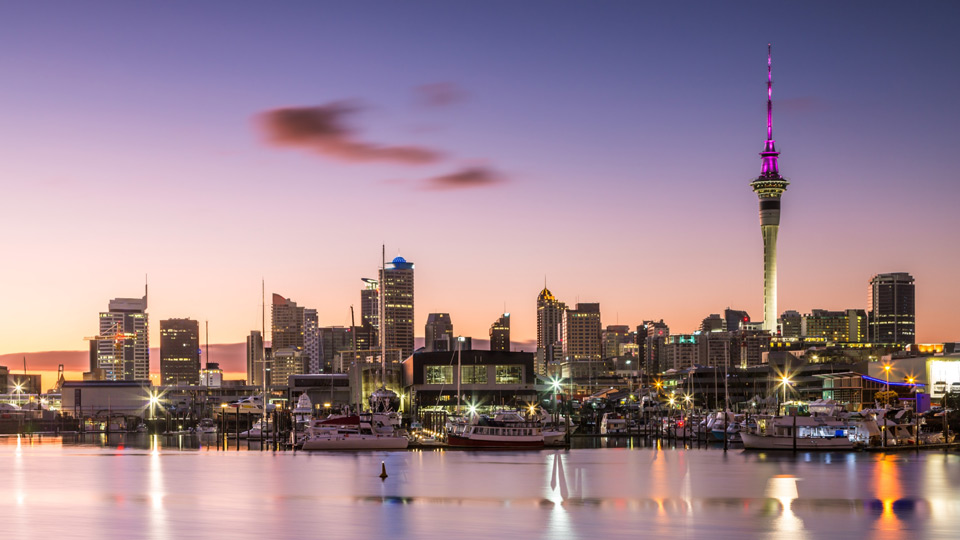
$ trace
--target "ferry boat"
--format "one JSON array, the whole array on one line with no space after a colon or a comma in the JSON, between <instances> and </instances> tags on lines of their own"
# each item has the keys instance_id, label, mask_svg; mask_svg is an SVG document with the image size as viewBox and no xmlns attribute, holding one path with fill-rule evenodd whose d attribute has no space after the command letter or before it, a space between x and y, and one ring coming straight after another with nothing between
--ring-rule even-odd
<instances>
[{"instance_id":1,"label":"ferry boat","mask_svg":"<svg viewBox=\"0 0 960 540\"><path fill-rule=\"evenodd\" d=\"M850 435L851 430L856 432L856 428L837 420L827 420L821 418L796 416L798 417L780 417L757 420L757 432L741 431L741 437L745 449L788 450L851 450L855 447Z\"/></svg>"},{"instance_id":2,"label":"ferry boat","mask_svg":"<svg viewBox=\"0 0 960 540\"><path fill-rule=\"evenodd\" d=\"M482 415L477 422L466 426L462 433L449 433L447 437L447 446L451 447L472 448L502 449L539 449L545 447L545 441L541 421L526 421L516 413L500 413L494 419Z\"/></svg>"}]
</instances>

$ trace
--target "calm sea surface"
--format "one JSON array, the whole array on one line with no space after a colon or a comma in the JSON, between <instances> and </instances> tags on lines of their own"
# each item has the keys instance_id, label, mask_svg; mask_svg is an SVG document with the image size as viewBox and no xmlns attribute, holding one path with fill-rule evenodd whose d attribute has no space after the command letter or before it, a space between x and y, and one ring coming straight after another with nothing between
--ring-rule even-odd
<instances>
[{"instance_id":1,"label":"calm sea surface","mask_svg":"<svg viewBox=\"0 0 960 540\"><path fill-rule=\"evenodd\" d=\"M886 454L850 453L761 453L738 450L644 448L624 440L606 447L534 452L420 451L347 453L272 452L224 450L193 437L173 438L87 436L81 443L56 437L0 438L0 510L4 538L473 538L704 538L960 538L960 456L941 452ZM379 479L383 461L390 477ZM597 439L580 444L602 446Z\"/></svg>"}]
</instances>

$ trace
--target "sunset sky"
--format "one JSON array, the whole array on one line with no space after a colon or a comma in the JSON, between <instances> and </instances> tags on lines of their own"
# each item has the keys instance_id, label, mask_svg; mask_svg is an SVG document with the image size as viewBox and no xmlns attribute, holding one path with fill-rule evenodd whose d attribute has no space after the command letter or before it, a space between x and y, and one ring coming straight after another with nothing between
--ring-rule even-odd
<instances>
[{"instance_id":1,"label":"sunset sky","mask_svg":"<svg viewBox=\"0 0 960 540\"><path fill-rule=\"evenodd\" d=\"M261 286L319 310L322 325L350 325L350 304L359 307L360 277L375 277L382 244L416 264L416 326L420 337L429 312L450 312L457 333L481 339L504 308L512 314L514 340L527 346L535 337L535 299L544 282L562 302L600 302L604 325L663 318L674 332L694 331L702 318L730 306L762 319L762 245L751 179L758 174L764 137L767 42L773 45L774 125L782 173L792 182L784 197L779 242L779 310L866 308L868 279L875 273L905 271L917 278L917 338L923 342L960 340L956 307L960 302L960 184L956 171L960 113L960 4L953 2L434 2L210 2L120 2L6 3L0 6L0 250L0 365L20 369L20 355L52 361L38 351L83 351L111 297L140 297L149 274L151 345L159 346L159 320L174 316L210 321L210 343L235 344L260 325ZM242 370L242 348L214 358L233 370Z\"/></svg>"}]
</instances>

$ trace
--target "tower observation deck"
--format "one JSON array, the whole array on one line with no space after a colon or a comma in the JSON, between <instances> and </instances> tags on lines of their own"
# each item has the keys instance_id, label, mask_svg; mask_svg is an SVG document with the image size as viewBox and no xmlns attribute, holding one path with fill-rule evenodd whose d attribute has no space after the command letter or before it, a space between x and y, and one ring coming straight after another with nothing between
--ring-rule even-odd
<instances>
[{"instance_id":1,"label":"tower observation deck","mask_svg":"<svg viewBox=\"0 0 960 540\"><path fill-rule=\"evenodd\" d=\"M764 246L764 307L763 328L775 334L777 329L777 239L780 220L781 198L789 183L779 172L778 159L780 153L776 150L772 132L772 94L771 47L768 43L767 120L767 136L763 150L760 154L762 161L762 169L760 175L749 184L759 199L759 211L761 230Z\"/></svg>"}]
</instances>

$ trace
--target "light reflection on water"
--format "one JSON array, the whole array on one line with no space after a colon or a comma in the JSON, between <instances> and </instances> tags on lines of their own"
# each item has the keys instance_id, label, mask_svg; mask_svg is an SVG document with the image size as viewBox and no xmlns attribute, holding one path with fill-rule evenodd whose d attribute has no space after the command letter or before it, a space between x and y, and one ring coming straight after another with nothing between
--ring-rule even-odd
<instances>
[{"instance_id":1,"label":"light reflection on water","mask_svg":"<svg viewBox=\"0 0 960 540\"><path fill-rule=\"evenodd\" d=\"M825 538L846 535L874 538L898 538L908 534L953 538L960 523L960 458L954 454L750 453L712 449L608 448L531 452L418 451L351 453L306 453L217 450L216 442L192 438L112 437L88 437L83 444L63 444L59 438L0 438L0 462L10 467L0 497L6 532L11 535L144 538L287 537L365 537L388 534L393 538L488 538L492 535L535 538L607 538L665 535L708 535L712 538ZM382 460L390 476L384 482L378 477Z\"/></svg>"}]
</instances>

